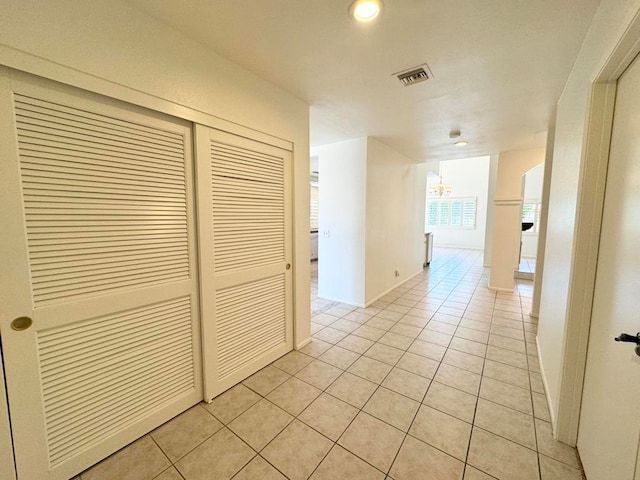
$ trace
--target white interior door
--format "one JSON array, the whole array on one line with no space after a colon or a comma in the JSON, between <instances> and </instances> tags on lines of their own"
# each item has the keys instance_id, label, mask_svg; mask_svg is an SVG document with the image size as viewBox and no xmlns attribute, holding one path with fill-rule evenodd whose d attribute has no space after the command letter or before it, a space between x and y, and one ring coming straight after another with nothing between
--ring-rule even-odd
<instances>
[{"instance_id":1,"label":"white interior door","mask_svg":"<svg viewBox=\"0 0 640 480\"><path fill-rule=\"evenodd\" d=\"M0 71L0 141L3 157L0 163L1 245L0 252L2 301L0 323L17 470L19 479L67 479L201 400L202 396L197 279L195 248L190 124L5 69Z\"/></svg>"},{"instance_id":2,"label":"white interior door","mask_svg":"<svg viewBox=\"0 0 640 480\"><path fill-rule=\"evenodd\" d=\"M636 468L640 430L640 358L633 352L636 345L614 342L614 338L623 332L635 335L640 330L640 62L637 58L619 80L615 108L597 274L578 439L578 447L587 477L591 480L608 479L631 480L639 478L634 472Z\"/></svg>"},{"instance_id":3,"label":"white interior door","mask_svg":"<svg viewBox=\"0 0 640 480\"><path fill-rule=\"evenodd\" d=\"M242 137L196 124L196 151L201 286L205 399L211 399L292 349L292 291L291 152Z\"/></svg>"}]
</instances>

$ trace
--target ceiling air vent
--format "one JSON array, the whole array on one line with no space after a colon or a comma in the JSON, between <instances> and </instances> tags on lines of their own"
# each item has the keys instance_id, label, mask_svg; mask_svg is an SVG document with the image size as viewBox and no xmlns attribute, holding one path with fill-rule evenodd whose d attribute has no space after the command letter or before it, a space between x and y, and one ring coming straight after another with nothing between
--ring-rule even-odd
<instances>
[{"instance_id":1,"label":"ceiling air vent","mask_svg":"<svg viewBox=\"0 0 640 480\"><path fill-rule=\"evenodd\" d=\"M404 87L409 86L425 81L429 79L433 76L426 64L424 64L419 66L394 74L403 85Z\"/></svg>"}]
</instances>

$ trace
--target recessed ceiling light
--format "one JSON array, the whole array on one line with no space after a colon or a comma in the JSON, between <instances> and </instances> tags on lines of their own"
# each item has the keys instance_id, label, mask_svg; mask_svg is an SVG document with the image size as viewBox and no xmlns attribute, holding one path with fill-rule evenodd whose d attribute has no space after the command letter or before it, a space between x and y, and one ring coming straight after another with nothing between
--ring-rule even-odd
<instances>
[{"instance_id":1,"label":"recessed ceiling light","mask_svg":"<svg viewBox=\"0 0 640 480\"><path fill-rule=\"evenodd\" d=\"M456 142L455 141L454 145L460 147L468 145L468 142L466 141L461 141L463 140Z\"/></svg>"},{"instance_id":2,"label":"recessed ceiling light","mask_svg":"<svg viewBox=\"0 0 640 480\"><path fill-rule=\"evenodd\" d=\"M349 10L351 16L361 22L367 22L372 20L379 16L383 6L381 0L355 0L352 4Z\"/></svg>"}]
</instances>

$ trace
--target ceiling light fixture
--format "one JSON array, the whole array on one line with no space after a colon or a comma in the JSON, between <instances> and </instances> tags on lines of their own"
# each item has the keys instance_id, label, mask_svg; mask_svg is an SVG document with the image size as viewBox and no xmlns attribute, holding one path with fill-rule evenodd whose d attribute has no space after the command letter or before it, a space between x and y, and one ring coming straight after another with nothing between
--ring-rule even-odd
<instances>
[{"instance_id":1,"label":"ceiling light fixture","mask_svg":"<svg viewBox=\"0 0 640 480\"><path fill-rule=\"evenodd\" d=\"M450 132L449 137L450 139L454 140L460 138L461 134L462 133L458 130L454 130ZM460 147L468 145L468 142L463 140L459 140L454 143L454 145Z\"/></svg>"},{"instance_id":2,"label":"ceiling light fixture","mask_svg":"<svg viewBox=\"0 0 640 480\"><path fill-rule=\"evenodd\" d=\"M460 147L468 145L468 142L466 141L461 141L463 140L456 142L455 141L454 145Z\"/></svg>"},{"instance_id":3,"label":"ceiling light fixture","mask_svg":"<svg viewBox=\"0 0 640 480\"><path fill-rule=\"evenodd\" d=\"M352 4L349 10L350 15L356 20L360 22L368 22L378 17L382 10L383 5L381 0L355 0Z\"/></svg>"},{"instance_id":4,"label":"ceiling light fixture","mask_svg":"<svg viewBox=\"0 0 640 480\"><path fill-rule=\"evenodd\" d=\"M439 176L439 184L432 184L429 188L429 192L431 196L447 196L451 194L453 190L452 184L447 183L443 183L442 176Z\"/></svg>"}]
</instances>

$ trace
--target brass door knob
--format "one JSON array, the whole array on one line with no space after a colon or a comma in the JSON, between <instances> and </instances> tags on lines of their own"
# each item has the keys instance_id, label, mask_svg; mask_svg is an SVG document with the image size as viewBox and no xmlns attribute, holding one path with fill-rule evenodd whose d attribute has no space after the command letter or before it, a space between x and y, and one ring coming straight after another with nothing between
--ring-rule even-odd
<instances>
[{"instance_id":1,"label":"brass door knob","mask_svg":"<svg viewBox=\"0 0 640 480\"><path fill-rule=\"evenodd\" d=\"M11 323L11 327L13 330L20 331L28 329L32 324L32 319L28 317L24 316L14 319Z\"/></svg>"},{"instance_id":2,"label":"brass door knob","mask_svg":"<svg viewBox=\"0 0 640 480\"><path fill-rule=\"evenodd\" d=\"M289 264L288 262L285 267L287 269L285 270L290 270L291 266L290 262Z\"/></svg>"}]
</instances>

